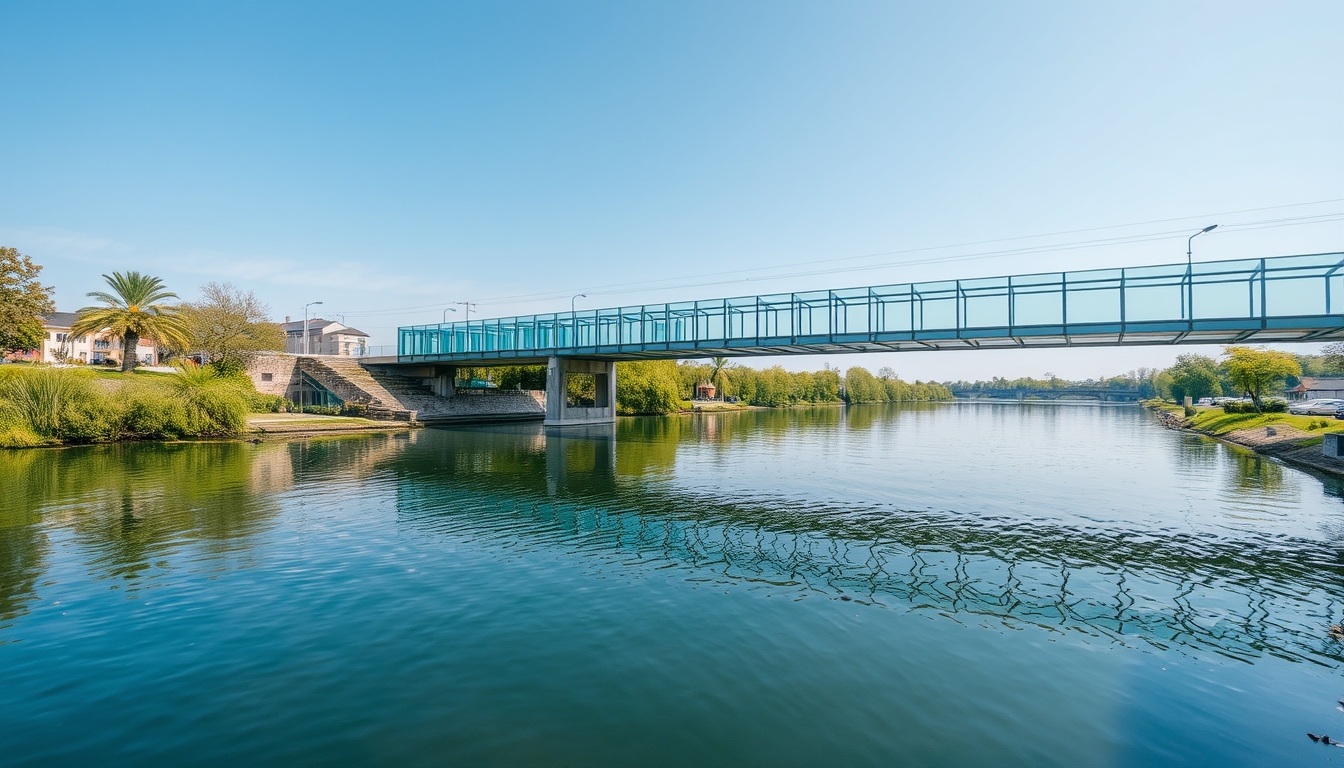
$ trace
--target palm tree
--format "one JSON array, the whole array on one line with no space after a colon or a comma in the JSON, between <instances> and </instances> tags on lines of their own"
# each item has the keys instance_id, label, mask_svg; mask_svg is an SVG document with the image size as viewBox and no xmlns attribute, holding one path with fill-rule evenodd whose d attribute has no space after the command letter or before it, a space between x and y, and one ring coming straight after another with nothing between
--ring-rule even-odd
<instances>
[{"instance_id":1,"label":"palm tree","mask_svg":"<svg viewBox=\"0 0 1344 768\"><path fill-rule=\"evenodd\" d=\"M174 307L162 302L178 297L167 290L159 278L132 271L124 274L116 272L102 276L114 292L94 291L86 295L102 302L105 306L84 307L78 311L70 332L74 336L93 335L105 330L123 341L122 372L128 372L134 369L136 348L142 337L152 338L159 344L171 347L184 348L190 343L185 322Z\"/></svg>"},{"instance_id":2,"label":"palm tree","mask_svg":"<svg viewBox=\"0 0 1344 768\"><path fill-rule=\"evenodd\" d=\"M728 358L724 357L711 357L710 362L711 371L710 378L710 382L718 387L721 392L723 384L719 380L724 369L728 364Z\"/></svg>"}]
</instances>

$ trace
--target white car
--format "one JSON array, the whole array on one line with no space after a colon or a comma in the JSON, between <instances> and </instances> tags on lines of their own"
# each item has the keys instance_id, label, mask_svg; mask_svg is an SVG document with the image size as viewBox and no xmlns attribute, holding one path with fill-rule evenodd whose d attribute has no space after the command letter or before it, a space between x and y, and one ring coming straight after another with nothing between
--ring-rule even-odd
<instances>
[{"instance_id":1,"label":"white car","mask_svg":"<svg viewBox=\"0 0 1344 768\"><path fill-rule=\"evenodd\" d=\"M1304 415L1314 415L1333 416L1344 402L1340 399L1317 399L1310 401L1291 404L1288 409L1289 413Z\"/></svg>"}]
</instances>

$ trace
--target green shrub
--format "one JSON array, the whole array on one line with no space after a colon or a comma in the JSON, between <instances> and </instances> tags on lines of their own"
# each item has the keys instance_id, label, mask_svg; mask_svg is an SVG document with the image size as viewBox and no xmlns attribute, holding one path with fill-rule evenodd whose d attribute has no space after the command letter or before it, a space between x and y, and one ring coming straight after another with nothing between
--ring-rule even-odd
<instances>
[{"instance_id":1,"label":"green shrub","mask_svg":"<svg viewBox=\"0 0 1344 768\"><path fill-rule=\"evenodd\" d=\"M311 414L322 415L337 416L341 415L342 409L338 406L324 406L310 405L302 407L302 412Z\"/></svg>"},{"instance_id":2,"label":"green shrub","mask_svg":"<svg viewBox=\"0 0 1344 768\"><path fill-rule=\"evenodd\" d=\"M290 406L290 402L282 396L266 394L253 391L247 394L249 411L253 413L276 413L285 410Z\"/></svg>"},{"instance_id":3,"label":"green shrub","mask_svg":"<svg viewBox=\"0 0 1344 768\"><path fill-rule=\"evenodd\" d=\"M0 448L18 448L39 446L51 442L42 438L32 431L20 412L9 402L0 400Z\"/></svg>"},{"instance_id":4,"label":"green shrub","mask_svg":"<svg viewBox=\"0 0 1344 768\"><path fill-rule=\"evenodd\" d=\"M341 414L354 417L364 417L367 412L367 405L360 403L346 403L341 408Z\"/></svg>"},{"instance_id":5,"label":"green shrub","mask_svg":"<svg viewBox=\"0 0 1344 768\"><path fill-rule=\"evenodd\" d=\"M1260 409L1256 409L1254 402L1244 401L1236 401L1223 404L1224 413L1235 414L1264 413L1285 413L1287 409L1287 402L1280 400L1264 400Z\"/></svg>"},{"instance_id":6,"label":"green shrub","mask_svg":"<svg viewBox=\"0 0 1344 768\"><path fill-rule=\"evenodd\" d=\"M108 438L115 430L115 412L105 391L98 387L92 375L81 370L36 367L25 371L5 376L0 383L0 397L6 404L10 420L45 441L64 440L74 442L86 442Z\"/></svg>"}]
</instances>

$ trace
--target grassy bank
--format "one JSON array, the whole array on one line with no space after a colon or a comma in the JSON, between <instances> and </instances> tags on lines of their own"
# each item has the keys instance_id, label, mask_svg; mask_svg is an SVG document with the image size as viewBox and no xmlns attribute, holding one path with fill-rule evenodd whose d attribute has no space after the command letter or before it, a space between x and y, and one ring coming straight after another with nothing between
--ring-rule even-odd
<instances>
[{"instance_id":1,"label":"grassy bank","mask_svg":"<svg viewBox=\"0 0 1344 768\"><path fill-rule=\"evenodd\" d=\"M7 365L0 368L0 447L14 448L141 439L175 439L240 435L246 430L249 411L272 409L277 398L257 394L248 379L220 377L210 368L185 368L176 374L112 374L80 368L55 368L43 366Z\"/></svg>"},{"instance_id":2,"label":"grassy bank","mask_svg":"<svg viewBox=\"0 0 1344 768\"><path fill-rule=\"evenodd\" d=\"M1226 413L1219 407L1198 407L1194 416L1184 418L1184 410L1182 406L1157 400L1144 401L1145 408L1166 411L1183 417L1182 427L1214 436L1221 437L1244 430L1280 426L1318 435L1344 431L1344 421L1322 416L1305 416L1282 413Z\"/></svg>"},{"instance_id":3,"label":"grassy bank","mask_svg":"<svg viewBox=\"0 0 1344 768\"><path fill-rule=\"evenodd\" d=\"M1330 417L1293 415L1284 413L1262 414L1226 414L1219 408L1200 408L1196 415L1188 419L1188 423L1191 428L1217 436L1226 435L1241 430L1280 425L1294 428L1306 432L1326 433L1344 431L1344 422Z\"/></svg>"},{"instance_id":4,"label":"grassy bank","mask_svg":"<svg viewBox=\"0 0 1344 768\"><path fill-rule=\"evenodd\" d=\"M1193 416L1185 417L1183 407L1158 401L1147 401L1143 405L1159 412L1163 423L1170 428L1189 430L1275 457L1288 463L1336 475L1344 475L1344 461L1326 456L1321 449L1324 435L1344 432L1344 421L1318 416L1301 416L1284 413L1260 414L1226 413L1220 408L1199 408Z\"/></svg>"}]
</instances>

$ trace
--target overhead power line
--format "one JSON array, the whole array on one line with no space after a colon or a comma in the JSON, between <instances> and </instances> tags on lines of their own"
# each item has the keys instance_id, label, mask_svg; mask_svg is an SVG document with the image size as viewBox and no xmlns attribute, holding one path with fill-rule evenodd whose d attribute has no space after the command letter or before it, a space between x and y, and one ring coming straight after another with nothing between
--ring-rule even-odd
<instances>
[{"instance_id":1,"label":"overhead power line","mask_svg":"<svg viewBox=\"0 0 1344 768\"><path fill-rule=\"evenodd\" d=\"M1185 236L1186 228L1024 247L983 251L945 256L843 267L832 266L817 270L818 265L831 265L885 256L906 255L1061 236L1168 223L1341 202L1344 198L1332 199L1161 219L1035 234L811 260L701 274L695 282L669 278L608 284L583 289L593 295L603 295L754 282L816 275L867 271L895 267L966 261L1149 242ZM1322 223L1344 220L1344 211L1331 213L1224 224L1219 233ZM567 297L573 290L566 290L496 296L479 299L479 304L530 303ZM445 301L426 305L345 312L352 316L361 316L405 313L444 307ZM721 278L761 272L770 274L726 280ZM791 267L810 267L806 271L780 272Z\"/></svg>"}]
</instances>

